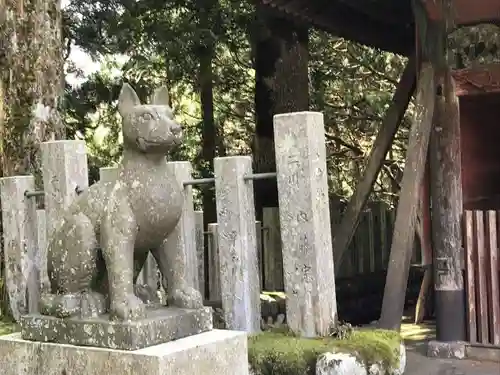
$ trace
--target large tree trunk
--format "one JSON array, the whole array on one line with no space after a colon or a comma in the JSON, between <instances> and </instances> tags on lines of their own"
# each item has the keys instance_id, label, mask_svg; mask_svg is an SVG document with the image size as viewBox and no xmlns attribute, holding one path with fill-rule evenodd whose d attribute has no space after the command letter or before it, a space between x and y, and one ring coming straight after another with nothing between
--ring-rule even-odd
<instances>
[{"instance_id":1,"label":"large tree trunk","mask_svg":"<svg viewBox=\"0 0 500 375\"><path fill-rule=\"evenodd\" d=\"M308 110L309 106L308 75L308 30L297 26L288 21L267 14L265 10L258 8L257 13L257 23L253 37L253 51L255 59L256 80L255 95L256 124L253 148L254 168L255 173L276 171L273 126L273 118L275 114ZM262 215L262 206L277 206L278 202L276 181L272 179L254 181L257 218L261 221Z\"/></svg>"},{"instance_id":2,"label":"large tree trunk","mask_svg":"<svg viewBox=\"0 0 500 375\"><path fill-rule=\"evenodd\" d=\"M213 177L214 159L217 155L218 136L218 132L214 117L213 68L213 59L215 51L215 42L210 32L211 28L213 9L217 4L217 0L204 0L199 3L198 13L201 29L205 31L202 36L197 52L199 60L198 82L200 91L200 97L203 123L202 128L202 177L206 178ZM212 185L201 185L204 228L206 229L208 224L217 222L217 216L215 198L215 187ZM208 271L208 241L205 241L205 263L204 266L206 275ZM204 295L208 295L208 283L205 291L201 291Z\"/></svg>"},{"instance_id":3,"label":"large tree trunk","mask_svg":"<svg viewBox=\"0 0 500 375\"><path fill-rule=\"evenodd\" d=\"M31 173L39 175L40 166L38 154L39 143L51 139L62 139L65 135L65 129L58 112L58 108L63 92L62 72L63 68L60 1L56 0L0 0L3 22L0 22L0 34L3 38L1 42L3 47L0 56L1 85L0 94L3 106L0 113L1 165L3 176Z\"/></svg>"},{"instance_id":4,"label":"large tree trunk","mask_svg":"<svg viewBox=\"0 0 500 375\"><path fill-rule=\"evenodd\" d=\"M41 185L39 146L41 142L51 139L62 139L65 135L65 130L58 111L59 104L63 93L63 67L60 0L0 0L0 176L31 174L35 175L37 183ZM2 292L2 312L6 314L9 304L5 301L7 293ZM0 259L4 258L0 253Z\"/></svg>"}]
</instances>

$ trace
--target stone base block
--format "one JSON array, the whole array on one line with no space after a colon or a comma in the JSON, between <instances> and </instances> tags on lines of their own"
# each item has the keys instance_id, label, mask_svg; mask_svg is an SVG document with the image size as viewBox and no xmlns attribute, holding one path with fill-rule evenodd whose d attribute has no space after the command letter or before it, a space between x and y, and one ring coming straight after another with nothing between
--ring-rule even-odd
<instances>
[{"instance_id":1,"label":"stone base block","mask_svg":"<svg viewBox=\"0 0 500 375\"><path fill-rule=\"evenodd\" d=\"M466 355L466 343L457 341L455 342L442 342L433 340L428 342L427 351L427 356L431 357L453 359L464 359Z\"/></svg>"},{"instance_id":2,"label":"stone base block","mask_svg":"<svg viewBox=\"0 0 500 375\"><path fill-rule=\"evenodd\" d=\"M97 347L126 350L135 350L163 343L208 331L212 329L212 309L207 307L200 309L192 310L169 307L147 309L148 316L144 319L129 322L117 321L110 321L107 315L91 319L70 318L62 319L44 315L27 315L22 317L20 321L21 331L21 337L26 340Z\"/></svg>"},{"instance_id":3,"label":"stone base block","mask_svg":"<svg viewBox=\"0 0 500 375\"><path fill-rule=\"evenodd\" d=\"M248 375L248 354L246 333L223 330L214 330L167 343L133 351L123 351L119 350L29 341L21 339L20 333L0 337L0 366L3 375L101 375L108 374L131 375L199 375L206 374L229 375Z\"/></svg>"}]
</instances>

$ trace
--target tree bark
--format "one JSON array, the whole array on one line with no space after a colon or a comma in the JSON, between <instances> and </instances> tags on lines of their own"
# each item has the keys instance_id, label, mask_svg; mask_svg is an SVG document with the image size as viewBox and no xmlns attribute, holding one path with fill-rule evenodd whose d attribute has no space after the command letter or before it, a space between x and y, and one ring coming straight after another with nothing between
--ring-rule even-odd
<instances>
[{"instance_id":1,"label":"tree bark","mask_svg":"<svg viewBox=\"0 0 500 375\"><path fill-rule=\"evenodd\" d=\"M432 207L432 233L434 256L434 282L436 315L437 341L465 341L465 315L464 284L462 270L462 264L464 256L462 248L462 214L463 208L462 193L461 170L460 129L459 104L450 68L438 77L442 80L443 95L438 95L436 99L436 122L431 136L430 147L430 184Z\"/></svg>"},{"instance_id":2,"label":"tree bark","mask_svg":"<svg viewBox=\"0 0 500 375\"><path fill-rule=\"evenodd\" d=\"M404 71L393 98L391 106L388 110L368 158L368 163L363 175L362 179L360 179L346 209L341 222L333 240L333 246L335 258L335 267L337 271L342 266L344 256L355 232L359 221L360 215L364 207L386 157L414 91L415 85L416 70L417 68L415 58L411 57Z\"/></svg>"},{"instance_id":3,"label":"tree bark","mask_svg":"<svg viewBox=\"0 0 500 375\"><path fill-rule=\"evenodd\" d=\"M64 139L65 129L58 110L64 92L61 17L60 0L0 0L0 176L7 176L33 174L38 187L42 184L39 149L40 143L52 139ZM3 293L1 309L4 314L8 313L7 293Z\"/></svg>"},{"instance_id":4,"label":"tree bark","mask_svg":"<svg viewBox=\"0 0 500 375\"><path fill-rule=\"evenodd\" d=\"M60 0L1 0L0 7L3 11L3 22L0 22L0 34L3 38L1 42L3 48L0 57L1 82L0 94L3 105L0 111L1 165L3 176L31 173L39 177L40 164L38 152L40 143L52 139L62 139L65 135L65 130L58 111L63 92L62 71L63 67Z\"/></svg>"},{"instance_id":5,"label":"tree bark","mask_svg":"<svg viewBox=\"0 0 500 375\"><path fill-rule=\"evenodd\" d=\"M400 197L397 210L391 249L379 326L384 329L399 330L403 313L405 298L414 239L420 186L424 172L433 117L435 95L434 72L432 64L423 62L417 86L416 111L410 134L406 161L402 179Z\"/></svg>"},{"instance_id":6,"label":"tree bark","mask_svg":"<svg viewBox=\"0 0 500 375\"><path fill-rule=\"evenodd\" d=\"M273 125L273 116L276 114L309 110L308 59L308 30L297 26L286 20L268 15L265 10L258 8L255 28L256 32L252 36L256 75L255 100L256 122L253 150L254 173L276 172ZM278 206L277 185L275 180L259 180L254 182L256 206L256 212L258 220L262 219L262 206Z\"/></svg>"}]
</instances>

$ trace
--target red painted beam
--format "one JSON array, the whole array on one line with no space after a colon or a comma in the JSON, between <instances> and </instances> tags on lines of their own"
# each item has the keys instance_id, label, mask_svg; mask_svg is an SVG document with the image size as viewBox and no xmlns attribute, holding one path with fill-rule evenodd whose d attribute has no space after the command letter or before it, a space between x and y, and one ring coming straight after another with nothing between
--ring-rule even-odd
<instances>
[{"instance_id":1,"label":"red painted beam","mask_svg":"<svg viewBox=\"0 0 500 375\"><path fill-rule=\"evenodd\" d=\"M453 11L455 23L458 25L470 25L489 22L500 22L500 0L453 0ZM437 20L441 18L441 0L423 0L430 18L434 20Z\"/></svg>"},{"instance_id":2,"label":"red painted beam","mask_svg":"<svg viewBox=\"0 0 500 375\"><path fill-rule=\"evenodd\" d=\"M479 66L474 68L470 68L455 70L452 74L455 80L456 86L456 92L457 96L476 95L490 93L500 93L500 63L495 64L491 64Z\"/></svg>"}]
</instances>

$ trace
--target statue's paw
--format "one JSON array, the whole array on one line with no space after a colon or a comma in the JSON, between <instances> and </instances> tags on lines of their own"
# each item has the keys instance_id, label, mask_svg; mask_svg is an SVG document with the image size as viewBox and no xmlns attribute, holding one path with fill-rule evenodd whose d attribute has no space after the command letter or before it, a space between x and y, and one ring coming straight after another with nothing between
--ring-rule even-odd
<instances>
[{"instance_id":1,"label":"statue's paw","mask_svg":"<svg viewBox=\"0 0 500 375\"><path fill-rule=\"evenodd\" d=\"M139 298L146 304L159 303L160 301L156 292L156 291L147 285L143 285L137 284L135 285L134 286L134 294Z\"/></svg>"},{"instance_id":2,"label":"statue's paw","mask_svg":"<svg viewBox=\"0 0 500 375\"><path fill-rule=\"evenodd\" d=\"M111 319L116 320L129 321L142 319L146 317L146 309L144 303L134 294L130 294L117 301L112 301L111 305L110 312Z\"/></svg>"},{"instance_id":3,"label":"statue's paw","mask_svg":"<svg viewBox=\"0 0 500 375\"><path fill-rule=\"evenodd\" d=\"M59 294L61 295L47 293L49 294L42 294L39 303L40 314L45 315L54 316L60 318L65 318L76 315L80 312L80 294Z\"/></svg>"},{"instance_id":4,"label":"statue's paw","mask_svg":"<svg viewBox=\"0 0 500 375\"><path fill-rule=\"evenodd\" d=\"M102 294L95 292L85 292L81 296L80 318L87 318L96 317L105 313L106 311L106 297Z\"/></svg>"},{"instance_id":5,"label":"statue's paw","mask_svg":"<svg viewBox=\"0 0 500 375\"><path fill-rule=\"evenodd\" d=\"M197 309L203 307L203 301L201 293L197 290L193 288L185 286L187 287L174 289L167 298L167 303L169 306L173 306L181 308L192 309Z\"/></svg>"}]
</instances>

